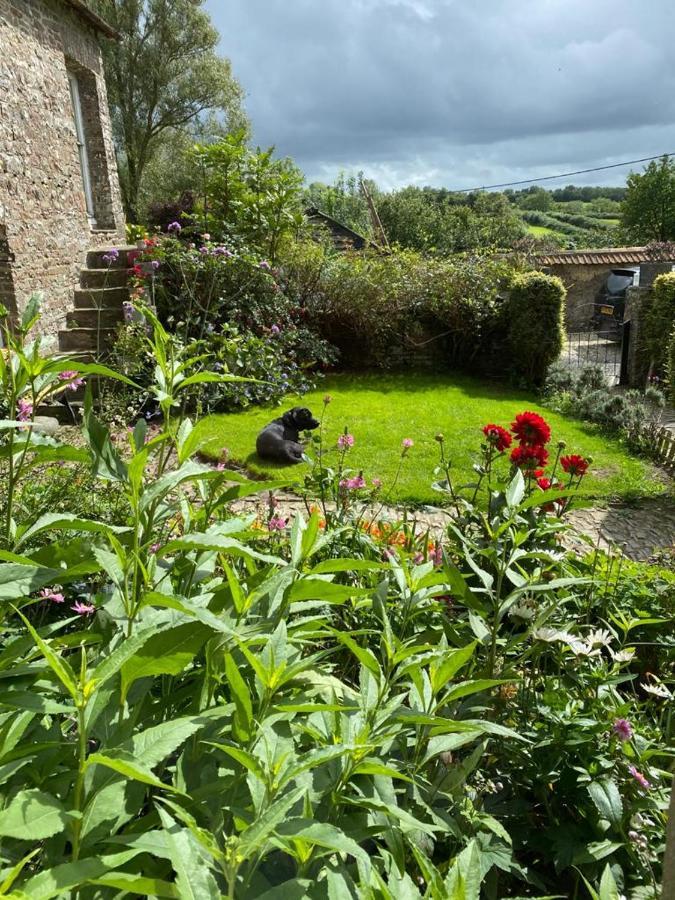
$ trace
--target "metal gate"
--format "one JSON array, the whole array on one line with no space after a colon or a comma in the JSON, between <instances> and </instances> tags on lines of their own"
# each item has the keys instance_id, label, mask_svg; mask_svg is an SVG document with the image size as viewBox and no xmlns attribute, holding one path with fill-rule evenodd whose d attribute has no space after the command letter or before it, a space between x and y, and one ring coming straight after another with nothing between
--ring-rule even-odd
<instances>
[{"instance_id":1,"label":"metal gate","mask_svg":"<svg viewBox=\"0 0 675 900\"><path fill-rule=\"evenodd\" d=\"M592 317L583 331L568 332L560 359L562 363L572 370L580 370L589 366L599 367L603 370L608 386L628 384L628 354L630 338L630 322L620 322L613 319L606 320L596 314Z\"/></svg>"}]
</instances>

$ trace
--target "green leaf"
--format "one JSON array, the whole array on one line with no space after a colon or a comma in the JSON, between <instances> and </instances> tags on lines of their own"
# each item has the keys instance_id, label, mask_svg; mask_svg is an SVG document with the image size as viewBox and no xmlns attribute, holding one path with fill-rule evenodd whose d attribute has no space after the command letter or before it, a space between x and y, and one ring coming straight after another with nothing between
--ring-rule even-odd
<instances>
[{"instance_id":1,"label":"green leaf","mask_svg":"<svg viewBox=\"0 0 675 900\"><path fill-rule=\"evenodd\" d=\"M109 868L106 864L97 859L90 858L73 863L67 863L44 871L28 880L21 888L31 900L52 900L57 897L62 897L75 888L105 874Z\"/></svg>"},{"instance_id":2,"label":"green leaf","mask_svg":"<svg viewBox=\"0 0 675 900\"><path fill-rule=\"evenodd\" d=\"M59 656L40 636L23 614L17 610L18 615L20 616L29 632L45 658L47 662L73 699L77 705L80 699L76 676L66 659Z\"/></svg>"},{"instance_id":3,"label":"green leaf","mask_svg":"<svg viewBox=\"0 0 675 900\"><path fill-rule=\"evenodd\" d=\"M87 883L108 887L116 888L129 894L137 894L159 898L177 898L181 900L182 895L178 891L177 887L171 883L157 878L151 878L123 872L112 872L91 880Z\"/></svg>"},{"instance_id":4,"label":"green leaf","mask_svg":"<svg viewBox=\"0 0 675 900\"><path fill-rule=\"evenodd\" d=\"M37 564L31 565L12 563L0 565L0 600L7 600L22 599L53 581L60 575L59 570L43 567Z\"/></svg>"},{"instance_id":5,"label":"green leaf","mask_svg":"<svg viewBox=\"0 0 675 900\"><path fill-rule=\"evenodd\" d=\"M277 565L283 565L284 561L278 557L260 553L243 543L233 538L224 535L205 533L193 533L181 538L171 541L161 549L160 555L165 556L170 555L178 550L216 551L236 556L242 556Z\"/></svg>"},{"instance_id":6,"label":"green leaf","mask_svg":"<svg viewBox=\"0 0 675 900\"><path fill-rule=\"evenodd\" d=\"M89 448L93 457L94 473L102 479L120 482L127 482L127 469L126 465L112 443L108 429L97 420L93 414L93 404L90 385L88 385L85 393L84 410L84 431L87 436Z\"/></svg>"},{"instance_id":7,"label":"green leaf","mask_svg":"<svg viewBox=\"0 0 675 900\"><path fill-rule=\"evenodd\" d=\"M286 817L289 811L307 791L307 787L303 785L280 797L271 804L262 814L257 816L254 822L240 835L238 852L247 858L260 851L273 832Z\"/></svg>"},{"instance_id":8,"label":"green leaf","mask_svg":"<svg viewBox=\"0 0 675 900\"><path fill-rule=\"evenodd\" d=\"M153 635L149 629L126 638L116 649L100 662L90 676L89 683L93 682L97 691L123 667Z\"/></svg>"},{"instance_id":9,"label":"green leaf","mask_svg":"<svg viewBox=\"0 0 675 900\"><path fill-rule=\"evenodd\" d=\"M525 492L525 480L522 471L518 469L508 487L505 494L507 505L511 508L517 507L522 502Z\"/></svg>"},{"instance_id":10,"label":"green leaf","mask_svg":"<svg viewBox=\"0 0 675 900\"><path fill-rule=\"evenodd\" d=\"M620 900L620 893L609 864L607 864L603 872L600 884L599 900Z\"/></svg>"},{"instance_id":11,"label":"green leaf","mask_svg":"<svg viewBox=\"0 0 675 900\"><path fill-rule=\"evenodd\" d=\"M117 533L125 532L130 529L124 527L110 526L103 523L81 518L75 515L67 513L47 513L42 516L30 527L24 531L20 531L15 545L17 549L23 544L28 542L42 532L61 530L83 532L111 533L111 531Z\"/></svg>"},{"instance_id":12,"label":"green leaf","mask_svg":"<svg viewBox=\"0 0 675 900\"><path fill-rule=\"evenodd\" d=\"M0 884L0 896L4 896L8 894L13 884L19 876L26 864L40 852L41 848L37 847L17 862L9 871L3 869L3 874L5 874L4 880ZM23 892L21 896L28 898Z\"/></svg>"},{"instance_id":13,"label":"green leaf","mask_svg":"<svg viewBox=\"0 0 675 900\"><path fill-rule=\"evenodd\" d=\"M144 767L130 754L123 754L118 751L118 756L111 756L100 753L94 753L89 755L86 762L88 768L95 765L100 765L110 769L128 778L162 790L177 793L182 793L171 785L165 784L155 777L152 772Z\"/></svg>"},{"instance_id":14,"label":"green leaf","mask_svg":"<svg viewBox=\"0 0 675 900\"><path fill-rule=\"evenodd\" d=\"M29 841L43 840L63 831L71 818L57 799L37 789L32 789L19 792L0 813L0 836Z\"/></svg>"},{"instance_id":15,"label":"green leaf","mask_svg":"<svg viewBox=\"0 0 675 900\"><path fill-rule=\"evenodd\" d=\"M10 707L8 708L31 710L45 714L58 714L63 713L72 715L75 711L75 707L54 701L47 697L27 691L13 690L0 692L0 705Z\"/></svg>"},{"instance_id":16,"label":"green leaf","mask_svg":"<svg viewBox=\"0 0 675 900\"><path fill-rule=\"evenodd\" d=\"M615 829L620 829L623 816L623 808L621 795L614 781L608 777L600 780L592 782L588 785L588 792L601 817L607 820Z\"/></svg>"},{"instance_id":17,"label":"green leaf","mask_svg":"<svg viewBox=\"0 0 675 900\"><path fill-rule=\"evenodd\" d=\"M178 675L192 660L212 633L209 627L200 623L188 622L151 636L135 654L122 665L122 675L123 693L125 697L134 681L147 676L164 674Z\"/></svg>"},{"instance_id":18,"label":"green leaf","mask_svg":"<svg viewBox=\"0 0 675 900\"><path fill-rule=\"evenodd\" d=\"M225 672L230 689L230 693L236 709L233 725L236 738L243 742L248 741L251 735L251 728L253 721L253 714L251 698L248 687L231 655L227 654L225 658Z\"/></svg>"},{"instance_id":19,"label":"green leaf","mask_svg":"<svg viewBox=\"0 0 675 900\"><path fill-rule=\"evenodd\" d=\"M276 829L278 835L283 838L290 838L295 837L321 847L334 851L351 855L356 858L361 858L366 865L370 866L370 856L353 839L348 837L342 830L330 824L318 822L308 819L298 818L282 822Z\"/></svg>"},{"instance_id":20,"label":"green leaf","mask_svg":"<svg viewBox=\"0 0 675 900\"><path fill-rule=\"evenodd\" d=\"M338 573L343 572L354 572L378 570L385 570L389 568L389 564L378 561L360 559L340 558L325 560L313 567L309 574L313 575Z\"/></svg>"},{"instance_id":21,"label":"green leaf","mask_svg":"<svg viewBox=\"0 0 675 900\"><path fill-rule=\"evenodd\" d=\"M483 737L483 733L477 730L473 731L447 734L433 737L429 740L426 754L422 763L425 764L442 753L452 751Z\"/></svg>"},{"instance_id":22,"label":"green leaf","mask_svg":"<svg viewBox=\"0 0 675 900\"><path fill-rule=\"evenodd\" d=\"M372 673L380 683L382 679L382 672L375 656L368 648L361 647L350 637L347 634L336 632L337 639L346 646L361 663L367 669Z\"/></svg>"},{"instance_id":23,"label":"green leaf","mask_svg":"<svg viewBox=\"0 0 675 900\"><path fill-rule=\"evenodd\" d=\"M291 602L300 602L308 600L318 600L328 604L342 603L354 597L364 596L368 594L368 590L347 585L336 584L319 578L304 577L294 582L288 595Z\"/></svg>"},{"instance_id":24,"label":"green leaf","mask_svg":"<svg viewBox=\"0 0 675 900\"><path fill-rule=\"evenodd\" d=\"M222 473L211 467L204 466L194 462L185 462L179 468L169 472L161 477L145 490L141 498L140 507L142 511L147 510L151 505L164 498L167 494L187 481L219 478Z\"/></svg>"},{"instance_id":25,"label":"green leaf","mask_svg":"<svg viewBox=\"0 0 675 900\"><path fill-rule=\"evenodd\" d=\"M217 748L231 757L254 775L262 784L266 784L267 778L259 760L252 754L241 748L216 742L206 741L206 743Z\"/></svg>"},{"instance_id":26,"label":"green leaf","mask_svg":"<svg viewBox=\"0 0 675 900\"><path fill-rule=\"evenodd\" d=\"M448 650L444 656L441 664L432 666L431 681L433 691L435 695L474 655L477 644L475 641L470 644L462 648L455 650Z\"/></svg>"},{"instance_id":27,"label":"green leaf","mask_svg":"<svg viewBox=\"0 0 675 900\"><path fill-rule=\"evenodd\" d=\"M469 696L475 693L485 691L493 687L506 683L513 683L513 679L478 679L480 680L462 682L449 689L443 697L443 704L449 703L462 697Z\"/></svg>"},{"instance_id":28,"label":"green leaf","mask_svg":"<svg viewBox=\"0 0 675 900\"><path fill-rule=\"evenodd\" d=\"M221 900L222 894L194 838L188 830L180 827L173 817L162 807L157 808L167 838L167 842L172 864L176 874L176 886L181 900Z\"/></svg>"}]
</instances>

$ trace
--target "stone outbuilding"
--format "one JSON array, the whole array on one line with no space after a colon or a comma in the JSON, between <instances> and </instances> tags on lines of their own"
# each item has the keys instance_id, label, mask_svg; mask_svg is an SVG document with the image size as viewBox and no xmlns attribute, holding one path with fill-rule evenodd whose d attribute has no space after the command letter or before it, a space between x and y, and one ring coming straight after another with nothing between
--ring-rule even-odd
<instances>
[{"instance_id":1,"label":"stone outbuilding","mask_svg":"<svg viewBox=\"0 0 675 900\"><path fill-rule=\"evenodd\" d=\"M615 269L633 269L638 274L637 283L644 287L649 286L656 275L671 270L675 261L675 247L668 245L559 251L535 255L532 260L536 267L561 278L567 290L566 311L566 324L569 332L589 330L594 304L611 271Z\"/></svg>"},{"instance_id":2,"label":"stone outbuilding","mask_svg":"<svg viewBox=\"0 0 675 900\"><path fill-rule=\"evenodd\" d=\"M124 244L124 221L99 38L117 39L115 31L80 0L0 0L0 302L15 315L20 314L32 291L44 291L42 331L55 334L64 323L88 250Z\"/></svg>"}]
</instances>

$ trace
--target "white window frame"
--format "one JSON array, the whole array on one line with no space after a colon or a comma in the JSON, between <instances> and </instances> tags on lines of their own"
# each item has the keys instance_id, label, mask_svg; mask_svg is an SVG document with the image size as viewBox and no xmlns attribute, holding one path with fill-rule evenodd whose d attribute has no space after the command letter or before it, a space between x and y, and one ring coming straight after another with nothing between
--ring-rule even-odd
<instances>
[{"instance_id":1,"label":"white window frame","mask_svg":"<svg viewBox=\"0 0 675 900\"><path fill-rule=\"evenodd\" d=\"M86 140L79 85L76 74L69 71L68 75L75 127L80 166L84 191L86 210L89 222L92 227L96 225L95 209L91 178L91 173L87 151Z\"/></svg>"}]
</instances>

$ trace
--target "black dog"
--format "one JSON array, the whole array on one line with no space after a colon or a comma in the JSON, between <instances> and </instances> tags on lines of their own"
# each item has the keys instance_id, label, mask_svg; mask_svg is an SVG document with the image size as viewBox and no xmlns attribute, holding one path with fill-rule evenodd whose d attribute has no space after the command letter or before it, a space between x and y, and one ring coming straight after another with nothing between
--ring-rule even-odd
<instances>
[{"instance_id":1,"label":"black dog","mask_svg":"<svg viewBox=\"0 0 675 900\"><path fill-rule=\"evenodd\" d=\"M320 423L312 415L311 411L306 408L295 407L270 423L259 433L256 442L256 452L263 459L284 463L301 463L304 452L304 446L299 442L300 432L317 428Z\"/></svg>"}]
</instances>

